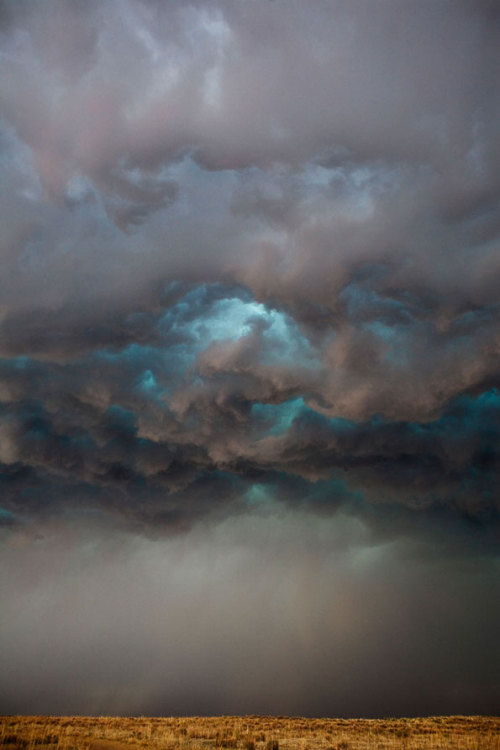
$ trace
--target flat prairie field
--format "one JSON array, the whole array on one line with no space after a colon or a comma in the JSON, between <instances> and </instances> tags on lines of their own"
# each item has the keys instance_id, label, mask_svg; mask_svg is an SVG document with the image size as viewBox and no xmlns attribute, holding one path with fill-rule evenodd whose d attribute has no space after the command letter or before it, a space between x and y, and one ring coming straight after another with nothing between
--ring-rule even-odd
<instances>
[{"instance_id":1,"label":"flat prairie field","mask_svg":"<svg viewBox=\"0 0 500 750\"><path fill-rule=\"evenodd\" d=\"M457 716L420 718L354 719L341 719L257 716L226 717L96 717L21 716L1 716L0 746L7 748L83 750L122 750L134 748L147 748L171 750L222 750L226 748L237 750L377 750L401 748L405 750L500 750L500 717Z\"/></svg>"}]
</instances>

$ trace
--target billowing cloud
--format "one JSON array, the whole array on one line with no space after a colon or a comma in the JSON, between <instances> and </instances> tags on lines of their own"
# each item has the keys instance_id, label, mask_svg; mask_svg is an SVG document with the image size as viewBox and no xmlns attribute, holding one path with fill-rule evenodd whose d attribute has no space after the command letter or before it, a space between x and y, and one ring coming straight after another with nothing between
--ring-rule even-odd
<instances>
[{"instance_id":1,"label":"billowing cloud","mask_svg":"<svg viewBox=\"0 0 500 750\"><path fill-rule=\"evenodd\" d=\"M0 10L0 204L2 273L0 280L0 524L6 547L23 539L47 552L45 537L81 525L88 537L122 539L125 570L133 557L134 534L149 552L145 575L165 563L155 544L210 547L222 527L237 536L253 517L282 518L287 535L305 523L356 523L388 550L386 562L366 579L381 587L408 542L415 560L402 566L423 597L423 612L436 612L439 601L422 590L427 555L438 555L438 578L449 574L458 587L456 613L470 635L476 625L465 605L477 582L467 566L475 566L491 582L498 534L500 459L500 337L497 280L500 269L499 13L496 4L485 0L401 3L394 0L303 3L282 0L167 2L136 0L89 2L6 0ZM353 677L345 703L301 703L309 689L302 682L295 697L268 699L275 712L362 712L364 689ZM442 705L442 710L483 710L492 694L481 656L473 648L463 682L472 692ZM160 681L151 681L145 698L92 703L86 687L60 710L91 710L160 710ZM178 711L246 711L244 702L229 704L227 690L212 705L188 680L179 687ZM321 577L337 565L337 553L321 551L314 556ZM20 618L27 594L21 582L6 589ZM406 665L415 660L400 623L381 637L387 648L394 632L403 639ZM273 580L293 555L278 544ZM42 706L20 688L14 710ZM348 591L351 574L339 555L339 588ZM415 646L437 654L437 641L419 634ZM336 620L316 633L321 644L342 625ZM450 621L450 653L458 648L460 627ZM397 606L409 606L400 582L391 591ZM409 710L389 701L366 711ZM389 598L378 611L359 615L389 618ZM192 559L179 563L190 589ZM363 654L363 632L347 653ZM304 544L306 559L316 544L310 534ZM414 712L435 710L429 697ZM248 680L248 697L258 690L259 680ZM83 628L72 631L90 649ZM49 669L56 696L56 660ZM321 609L320 596L310 604L315 616ZM266 709L250 700L248 711ZM387 696L400 690L390 681ZM277 609L268 627L277 628Z\"/></svg>"}]
</instances>

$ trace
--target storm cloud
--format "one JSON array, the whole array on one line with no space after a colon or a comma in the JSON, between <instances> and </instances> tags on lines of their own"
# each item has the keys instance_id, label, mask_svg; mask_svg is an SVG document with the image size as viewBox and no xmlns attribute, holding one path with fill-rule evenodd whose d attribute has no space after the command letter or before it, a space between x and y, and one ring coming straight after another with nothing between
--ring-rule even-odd
<instances>
[{"instance_id":1,"label":"storm cloud","mask_svg":"<svg viewBox=\"0 0 500 750\"><path fill-rule=\"evenodd\" d=\"M8 654L0 689L6 712L287 713L363 715L491 712L499 696L491 670L496 647L500 481L500 138L500 14L495 1L402 2L257 0L253 2L120 0L101 2L6 0L0 6L0 221L2 225L0 295L0 528L5 575L1 595L9 614L0 629ZM71 691L66 688L73 669L79 677Z\"/></svg>"}]
</instances>

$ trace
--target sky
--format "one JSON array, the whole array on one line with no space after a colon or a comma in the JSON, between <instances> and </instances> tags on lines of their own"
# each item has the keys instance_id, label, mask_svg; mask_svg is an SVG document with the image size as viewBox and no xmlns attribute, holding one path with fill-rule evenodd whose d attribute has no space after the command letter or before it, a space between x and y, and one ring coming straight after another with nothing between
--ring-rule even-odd
<instances>
[{"instance_id":1,"label":"sky","mask_svg":"<svg viewBox=\"0 0 500 750\"><path fill-rule=\"evenodd\" d=\"M494 0L43 0L3 0L0 4L0 624L0 713L163 715L244 714L367 716L497 713L499 704L500 312L500 5Z\"/></svg>"}]
</instances>

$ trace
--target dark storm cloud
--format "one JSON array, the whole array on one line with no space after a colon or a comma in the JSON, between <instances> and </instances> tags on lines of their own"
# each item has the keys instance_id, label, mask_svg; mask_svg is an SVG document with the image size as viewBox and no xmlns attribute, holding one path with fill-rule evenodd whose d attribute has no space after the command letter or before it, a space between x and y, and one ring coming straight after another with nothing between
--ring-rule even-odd
<instances>
[{"instance_id":1,"label":"dark storm cloud","mask_svg":"<svg viewBox=\"0 0 500 750\"><path fill-rule=\"evenodd\" d=\"M374 544L387 545L387 560L375 577L379 584L408 541L414 556L407 575L423 587L425 560L435 555L443 581L452 565L475 565L489 582L498 526L500 342L498 284L500 266L499 13L492 2L316 2L164 2L113 0L105 3L7 1L0 5L0 220L2 226L0 296L0 527L7 544L35 545L61 526L104 528L111 539L133 530L170 545L168 534L181 531L202 540L202 528L230 528L236 535L256 513L285 514L287 534L310 514L330 525L343 518L363 526ZM464 668L463 698L442 703L442 711L486 706L490 677L474 658ZM455 611L469 636L477 623L464 605L479 578L457 571L451 577L460 590ZM143 702L85 703L115 710L161 710L154 679ZM312 678L271 710L300 712ZM353 678L338 711L357 712L360 683ZM402 637L403 664L416 666L401 623L381 638ZM422 612L435 612L439 597L422 595ZM206 710L227 710L228 687ZM176 710L203 710L205 684L196 709L180 699ZM449 655L458 647L460 627L451 627ZM317 691L307 711L327 712ZM330 563L318 552L317 571L326 576ZM179 566L192 583L191 560ZM194 695L189 679L176 692ZM393 600L408 603L398 583ZM438 641L429 636L430 654L438 653ZM487 598L486 583L481 583L479 601ZM342 657L340 645L327 671ZM250 679L248 696L261 684ZM377 616L387 617L388 600ZM311 535L303 549L312 554ZM351 543L364 549L365 537ZM320 596L310 606L320 612Z\"/></svg>"},{"instance_id":2,"label":"dark storm cloud","mask_svg":"<svg viewBox=\"0 0 500 750\"><path fill-rule=\"evenodd\" d=\"M498 515L496 488L500 463L497 447L500 435L500 401L496 389L454 398L438 417L428 422L395 421L378 416L360 422L319 414L314 408L324 371L298 327L286 317L240 296L223 296L223 288L190 291L154 323L154 345L133 343L115 350L104 349L69 362L46 362L26 357L3 360L0 368L3 386L1 458L5 476L4 507L13 513L36 509L40 496L57 498L39 505L43 513L67 507L82 494L67 489L86 485L83 502L99 505L114 494L113 506L130 517L157 522L192 518L212 512L239 512L254 482L268 483L272 493L278 493L285 476L314 483L310 489L301 485L300 492L308 499L319 479L326 482L323 501L335 507L359 491L369 501L401 504L418 510L445 505L455 512L492 522ZM225 336L207 345L210 336Z\"/></svg>"}]
</instances>

